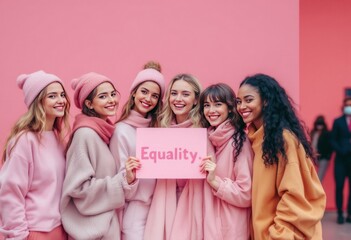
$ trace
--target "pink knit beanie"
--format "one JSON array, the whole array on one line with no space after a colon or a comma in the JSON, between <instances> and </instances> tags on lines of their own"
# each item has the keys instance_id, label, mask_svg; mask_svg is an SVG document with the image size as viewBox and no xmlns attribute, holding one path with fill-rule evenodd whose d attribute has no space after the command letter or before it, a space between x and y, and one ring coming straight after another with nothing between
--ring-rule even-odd
<instances>
[{"instance_id":1,"label":"pink knit beanie","mask_svg":"<svg viewBox=\"0 0 351 240\"><path fill-rule=\"evenodd\" d=\"M146 81L151 81L155 82L159 85L160 89L160 96L162 100L165 90L165 82L164 77L160 72L156 70L151 68L147 68L139 72L136 77L131 86L130 92L131 91L132 91L140 84Z\"/></svg>"},{"instance_id":2,"label":"pink knit beanie","mask_svg":"<svg viewBox=\"0 0 351 240\"><path fill-rule=\"evenodd\" d=\"M105 82L109 82L113 85L112 81L107 77L100 74L94 72L90 72L90 73L85 74L78 78L72 80L71 85L72 89L75 91L74 94L74 101L76 106L80 109L82 109L83 104L86 99L91 92L98 86L102 83Z\"/></svg>"},{"instance_id":3,"label":"pink knit beanie","mask_svg":"<svg viewBox=\"0 0 351 240\"><path fill-rule=\"evenodd\" d=\"M17 84L19 88L23 90L25 98L23 99L26 105L28 109L34 100L45 87L54 82L58 82L62 84L63 86L63 84L60 78L53 74L50 74L45 72L41 70L28 74L22 74L17 77Z\"/></svg>"}]
</instances>

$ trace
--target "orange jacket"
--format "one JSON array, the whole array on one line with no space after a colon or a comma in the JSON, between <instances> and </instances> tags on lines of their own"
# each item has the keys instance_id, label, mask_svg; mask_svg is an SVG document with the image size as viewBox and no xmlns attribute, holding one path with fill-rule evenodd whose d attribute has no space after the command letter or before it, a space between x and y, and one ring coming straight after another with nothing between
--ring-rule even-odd
<instances>
[{"instance_id":1,"label":"orange jacket","mask_svg":"<svg viewBox=\"0 0 351 240\"><path fill-rule=\"evenodd\" d=\"M286 130L283 132L287 161L280 156L279 163L268 167L265 166L262 158L262 147L264 132L263 127L257 130L250 126L248 135L255 155L253 169L252 204L252 216L254 236L254 240L271 239L322 239L321 219L324 213L326 202L326 195L316 173L315 169L311 160L306 158L306 154L303 147L294 134Z\"/></svg>"}]
</instances>

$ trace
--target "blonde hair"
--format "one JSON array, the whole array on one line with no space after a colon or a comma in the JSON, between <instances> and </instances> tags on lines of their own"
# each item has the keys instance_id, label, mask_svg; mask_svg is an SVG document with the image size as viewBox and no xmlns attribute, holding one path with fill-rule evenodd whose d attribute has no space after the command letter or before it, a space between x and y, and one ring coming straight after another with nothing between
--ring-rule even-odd
<instances>
[{"instance_id":1,"label":"blonde hair","mask_svg":"<svg viewBox=\"0 0 351 240\"><path fill-rule=\"evenodd\" d=\"M122 113L120 118L119 118L117 122L120 122L126 119L129 115L135 104L133 95L134 95L139 87L143 82L139 84L131 91L131 92L127 101L124 105L122 109ZM158 125L158 124L157 120L163 106L163 103L161 97L158 101L157 105L151 111L147 113L147 116L151 115L151 120L150 127L154 127ZM148 61L145 65L144 63L143 69L146 69L151 68L161 72L161 66L158 62L152 61Z\"/></svg>"},{"instance_id":2,"label":"blonde hair","mask_svg":"<svg viewBox=\"0 0 351 240\"><path fill-rule=\"evenodd\" d=\"M159 116L158 117L159 127L168 127L170 126L172 121L175 117L175 115L172 110L169 103L170 93L173 85L176 81L181 80L185 81L186 82L192 86L192 90L194 91L195 95L195 99L198 103L198 104L194 105L190 112L189 111L188 118L186 119L191 119L194 127L201 127L201 118L199 112L199 101L200 94L202 90L201 86L197 78L192 75L188 74L177 74L171 81L168 86L166 93L164 106Z\"/></svg>"},{"instance_id":3,"label":"blonde hair","mask_svg":"<svg viewBox=\"0 0 351 240\"><path fill-rule=\"evenodd\" d=\"M21 135L27 132L32 132L36 134L40 142L40 134L45 130L46 118L46 114L43 106L43 102L45 97L47 93L47 87L45 87L34 100L29 107L28 111L22 115L12 128L10 134L7 139L4 147L2 157L2 161L5 162L6 160L6 156L11 154L12 149L14 148L18 140ZM65 138L70 132L69 120L70 100L66 94L66 99L67 101L65 109L64 116L55 119L54 123L53 128L60 142L64 143ZM8 146L10 142L15 137L15 142L9 150L7 150ZM63 89L65 88L61 85Z\"/></svg>"}]
</instances>

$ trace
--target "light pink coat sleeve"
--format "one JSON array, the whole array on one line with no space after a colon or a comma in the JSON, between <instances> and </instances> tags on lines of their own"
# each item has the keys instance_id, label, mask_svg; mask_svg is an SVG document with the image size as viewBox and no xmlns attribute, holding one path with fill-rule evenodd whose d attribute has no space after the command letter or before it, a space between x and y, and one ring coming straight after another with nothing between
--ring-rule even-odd
<instances>
[{"instance_id":1,"label":"light pink coat sleeve","mask_svg":"<svg viewBox=\"0 0 351 240\"><path fill-rule=\"evenodd\" d=\"M112 154L116 162L119 167L118 172L123 176L125 183L124 185L128 184L126 180L125 173L126 175L125 167L125 163L130 156L131 149L128 143L128 139L132 136L128 136L128 132L122 130L117 126L111 138L109 147ZM137 178L136 181L127 188L124 188L125 199L127 200L131 200L135 195L139 184L139 180Z\"/></svg>"},{"instance_id":2,"label":"light pink coat sleeve","mask_svg":"<svg viewBox=\"0 0 351 240\"><path fill-rule=\"evenodd\" d=\"M5 239L25 239L29 233L27 225L25 210L25 197L28 191L30 183L30 176L32 173L32 163L31 158L32 154L30 144L23 135L18 141L11 154L7 159L1 170L0 179L0 216L2 223L0 230L7 238Z\"/></svg>"},{"instance_id":3,"label":"light pink coat sleeve","mask_svg":"<svg viewBox=\"0 0 351 240\"><path fill-rule=\"evenodd\" d=\"M252 176L252 164L253 154L250 146L248 141L245 141L242 150L234 164L233 173L235 179L226 178L222 179L216 175L216 180L220 182L219 188L217 192L214 191L214 195L223 200L234 206L239 207L251 207L251 198ZM231 158L230 161L234 161Z\"/></svg>"}]
</instances>

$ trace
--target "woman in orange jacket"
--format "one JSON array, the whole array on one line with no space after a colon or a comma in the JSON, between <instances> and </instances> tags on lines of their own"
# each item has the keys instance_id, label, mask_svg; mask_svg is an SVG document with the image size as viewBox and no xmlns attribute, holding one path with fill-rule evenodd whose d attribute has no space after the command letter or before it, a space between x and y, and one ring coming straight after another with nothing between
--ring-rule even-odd
<instances>
[{"instance_id":1,"label":"woman in orange jacket","mask_svg":"<svg viewBox=\"0 0 351 240\"><path fill-rule=\"evenodd\" d=\"M316 173L313 163L313 150L307 139L306 131L297 116L290 97L274 78L263 74L257 74L246 78L241 82L237 97L237 109L243 118L244 122L248 124L248 135L255 155L253 164L252 197L252 211L253 233L254 239L322 239L321 219L324 213L326 201L325 193Z\"/></svg>"}]
</instances>

